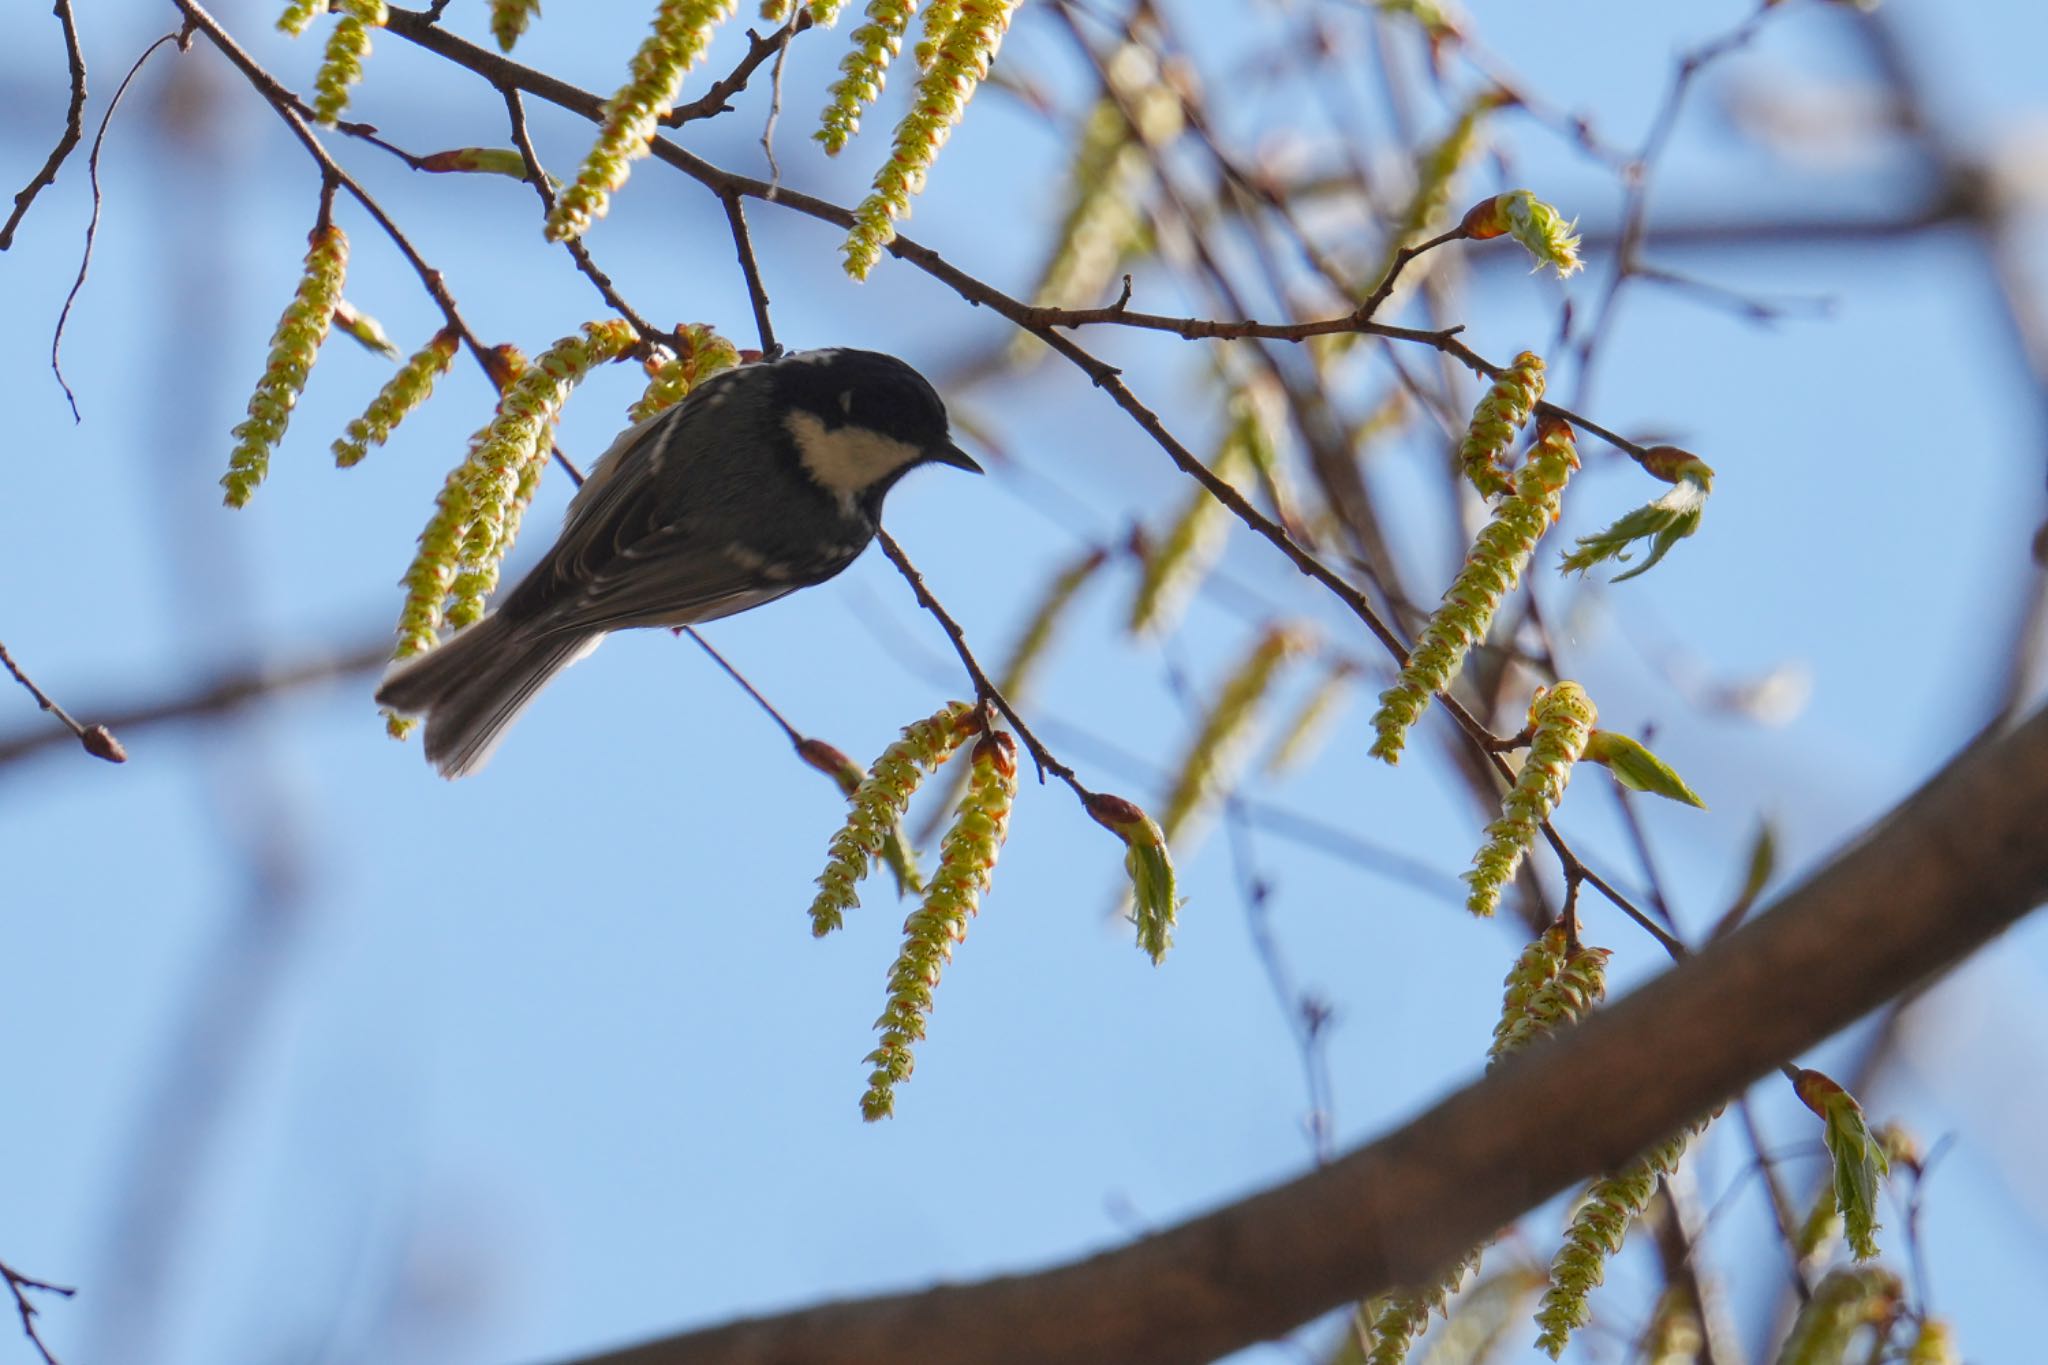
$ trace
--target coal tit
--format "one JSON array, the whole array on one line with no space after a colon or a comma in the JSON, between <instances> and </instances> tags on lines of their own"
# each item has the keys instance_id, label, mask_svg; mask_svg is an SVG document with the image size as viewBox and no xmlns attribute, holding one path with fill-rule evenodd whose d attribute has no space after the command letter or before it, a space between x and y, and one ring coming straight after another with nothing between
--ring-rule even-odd
<instances>
[{"instance_id":1,"label":"coal tit","mask_svg":"<svg viewBox=\"0 0 2048 1365\"><path fill-rule=\"evenodd\" d=\"M425 756L449 779L479 769L520 711L556 673L587 653L614 629L695 624L742 612L839 574L874 537L884 497L905 471L930 461L980 473L979 466L951 441L945 407L930 383L900 359L867 350L819 349L725 371L703 382L679 404L625 431L600 459L573 500L556 543L492 613L423 656L395 667L376 692L378 702L402 714L425 716Z\"/></svg>"}]
</instances>

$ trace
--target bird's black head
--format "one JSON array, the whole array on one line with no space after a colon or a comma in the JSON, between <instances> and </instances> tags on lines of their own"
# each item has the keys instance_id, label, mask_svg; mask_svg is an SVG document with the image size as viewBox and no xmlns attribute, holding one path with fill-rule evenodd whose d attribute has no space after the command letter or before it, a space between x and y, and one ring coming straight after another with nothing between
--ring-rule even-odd
<instances>
[{"instance_id":1,"label":"bird's black head","mask_svg":"<svg viewBox=\"0 0 2048 1365\"><path fill-rule=\"evenodd\" d=\"M776 405L807 475L844 505L863 507L872 517L879 509L881 498L903 473L921 463L937 462L980 473L979 465L952 443L944 403L928 381L903 361L877 352L848 349L825 349L793 353L775 362Z\"/></svg>"}]
</instances>

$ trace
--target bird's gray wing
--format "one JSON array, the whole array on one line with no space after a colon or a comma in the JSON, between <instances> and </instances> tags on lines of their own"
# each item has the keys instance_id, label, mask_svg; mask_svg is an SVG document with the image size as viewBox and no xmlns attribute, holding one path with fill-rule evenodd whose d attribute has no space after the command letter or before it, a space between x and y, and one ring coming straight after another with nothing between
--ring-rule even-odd
<instances>
[{"instance_id":1,"label":"bird's gray wing","mask_svg":"<svg viewBox=\"0 0 2048 1365\"><path fill-rule=\"evenodd\" d=\"M731 429L732 409L749 400L743 372L727 372L700 386L686 401L627 430L605 451L571 504L556 543L506 600L502 612L516 619L543 618L546 629L583 631L632 625L681 624L731 614L779 597L800 584L763 580L762 561L735 538L735 473L709 458L708 439L714 432Z\"/></svg>"}]
</instances>

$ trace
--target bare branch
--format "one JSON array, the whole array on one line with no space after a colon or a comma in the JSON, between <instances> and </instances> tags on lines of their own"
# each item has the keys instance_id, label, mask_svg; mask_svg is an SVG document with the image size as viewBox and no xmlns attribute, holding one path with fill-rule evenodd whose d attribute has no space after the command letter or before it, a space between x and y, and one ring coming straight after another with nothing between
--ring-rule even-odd
<instances>
[{"instance_id":1,"label":"bare branch","mask_svg":"<svg viewBox=\"0 0 2048 1365\"><path fill-rule=\"evenodd\" d=\"M81 139L83 110L87 99L87 72L70 0L55 0L52 11L61 24L69 71L70 95L64 129L54 149L32 179L15 197L13 210L0 228L0 251L11 247L17 227L41 190L55 181L59 169Z\"/></svg>"},{"instance_id":2,"label":"bare branch","mask_svg":"<svg viewBox=\"0 0 2048 1365\"><path fill-rule=\"evenodd\" d=\"M75 1289L40 1280L21 1273L0 1261L0 1272L13 1296L24 1334L37 1351L46 1365L58 1365L56 1358L41 1337L35 1319L39 1311L28 1297L28 1291L50 1293L69 1298L76 1293Z\"/></svg>"},{"instance_id":3,"label":"bare branch","mask_svg":"<svg viewBox=\"0 0 2048 1365\"><path fill-rule=\"evenodd\" d=\"M84 726L49 696L21 669L4 645L0 642L0 664L34 699L42 710L51 714L77 739L89 754L110 762L123 763L128 758L125 749L105 725Z\"/></svg>"}]
</instances>

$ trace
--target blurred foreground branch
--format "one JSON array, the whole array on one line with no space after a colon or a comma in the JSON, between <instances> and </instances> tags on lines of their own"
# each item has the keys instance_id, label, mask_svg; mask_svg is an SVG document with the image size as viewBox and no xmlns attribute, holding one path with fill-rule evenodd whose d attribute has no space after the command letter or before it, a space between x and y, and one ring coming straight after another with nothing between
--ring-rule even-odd
<instances>
[{"instance_id":1,"label":"blurred foreground branch","mask_svg":"<svg viewBox=\"0 0 2048 1365\"><path fill-rule=\"evenodd\" d=\"M128 732L168 722L226 714L269 693L290 690L329 679L369 672L388 663L391 651L388 632L380 632L377 643L313 657L282 668L254 665L230 672L190 692L157 701L100 709L107 722L91 728ZM39 728L0 737L0 767L64 741L63 731Z\"/></svg>"},{"instance_id":2,"label":"blurred foreground branch","mask_svg":"<svg viewBox=\"0 0 2048 1365\"><path fill-rule=\"evenodd\" d=\"M1274 1336L1349 1301L1426 1277L1460 1252L1576 1180L1613 1168L1652 1141L1891 998L1963 959L2048 897L2048 849L2034 814L2048 798L2048 710L2007 734L1979 740L1873 830L1763 915L1569 1032L1470 1085L1390 1135L1306 1176L1116 1250L1035 1273L827 1305L710 1328L583 1360L580 1365L706 1365L745 1362L816 1365L875 1360L1163 1364L1209 1360Z\"/></svg>"}]
</instances>

